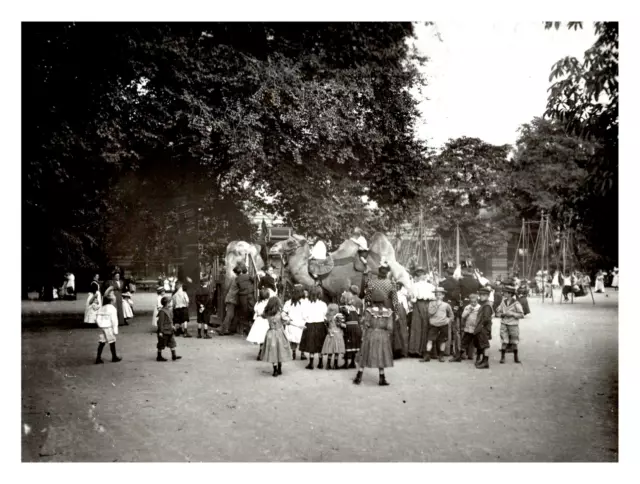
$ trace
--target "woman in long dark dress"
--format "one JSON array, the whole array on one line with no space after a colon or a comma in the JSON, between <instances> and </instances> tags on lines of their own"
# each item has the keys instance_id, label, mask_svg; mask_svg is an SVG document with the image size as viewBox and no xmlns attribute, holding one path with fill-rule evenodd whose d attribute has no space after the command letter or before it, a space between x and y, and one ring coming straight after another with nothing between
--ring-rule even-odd
<instances>
[{"instance_id":1,"label":"woman in long dark dress","mask_svg":"<svg viewBox=\"0 0 640 484\"><path fill-rule=\"evenodd\" d=\"M129 325L124 320L123 304L122 301L123 283L120 277L120 272L115 271L111 280L107 281L105 285L106 290L105 291L104 299L107 300L107 295L112 293L115 297L115 302L114 304L116 308L118 317L118 325Z\"/></svg>"}]
</instances>

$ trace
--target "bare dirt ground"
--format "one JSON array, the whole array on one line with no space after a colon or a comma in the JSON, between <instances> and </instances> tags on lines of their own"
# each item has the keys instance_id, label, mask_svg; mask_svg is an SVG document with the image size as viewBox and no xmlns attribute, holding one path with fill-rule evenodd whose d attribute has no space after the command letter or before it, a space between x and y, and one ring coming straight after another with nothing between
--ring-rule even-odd
<instances>
[{"instance_id":1,"label":"bare dirt ground","mask_svg":"<svg viewBox=\"0 0 640 484\"><path fill-rule=\"evenodd\" d=\"M303 361L284 364L282 377L272 378L270 365L255 360L258 348L237 337L219 337L209 340L178 338L179 362L156 363L155 335L150 334L150 314L154 294L135 295L137 315L131 326L121 328L117 344L123 362L111 363L108 347L104 365L94 365L98 330L80 327L85 295L80 295L77 302L23 303L22 362L22 460L29 462L76 461L122 462L127 461L215 462L224 461L342 461L357 462L400 461L497 462L618 461L618 295L610 292L609 298L597 293L595 307L589 297L576 299L572 306L531 300L532 313L521 323L521 365L514 364L512 355L507 355L507 364L499 365L499 320L494 320L490 370L476 370L472 363L421 363L414 359L399 360L387 373L391 387L378 387L376 371L368 371L360 388L351 383L356 370L305 370Z\"/></svg>"}]
</instances>

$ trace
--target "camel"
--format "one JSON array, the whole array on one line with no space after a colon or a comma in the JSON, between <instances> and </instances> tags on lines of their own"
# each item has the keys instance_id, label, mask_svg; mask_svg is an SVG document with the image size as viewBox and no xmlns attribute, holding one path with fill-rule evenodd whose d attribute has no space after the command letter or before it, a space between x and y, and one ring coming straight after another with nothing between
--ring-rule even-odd
<instances>
[{"instance_id":1,"label":"camel","mask_svg":"<svg viewBox=\"0 0 640 484\"><path fill-rule=\"evenodd\" d=\"M227 244L225 262L225 279L224 292L225 294L236 276L233 270L238 262L245 262L246 256L248 254L252 255L255 262L256 268L259 272L264 266L264 262L260 254L261 252L261 247L257 244L253 244L243 241L233 241Z\"/></svg>"},{"instance_id":2,"label":"camel","mask_svg":"<svg viewBox=\"0 0 640 484\"><path fill-rule=\"evenodd\" d=\"M358 245L350 239L342 243L338 249L330 254L333 268L329 273L319 279L324 290L334 299L338 298L343 292L348 291L351 285L361 287L363 272L363 267L358 258ZM280 253L285 255L287 270L292 281L308 287L314 286L317 282L309 273L309 261L311 249L306 239L300 235L294 234L290 239L276 243L272 249L273 253ZM386 260L389 265L393 278L404 285L411 295L413 286L409 275L406 269L396 261L394 248L383 233L375 233L371 240L367 261L370 272L376 274L382 260Z\"/></svg>"}]
</instances>

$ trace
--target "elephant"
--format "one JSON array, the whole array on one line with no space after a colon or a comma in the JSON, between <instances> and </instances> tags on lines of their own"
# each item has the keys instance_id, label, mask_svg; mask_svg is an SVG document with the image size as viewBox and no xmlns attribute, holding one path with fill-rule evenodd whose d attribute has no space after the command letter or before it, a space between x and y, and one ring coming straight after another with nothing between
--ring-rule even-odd
<instances>
[{"instance_id":1,"label":"elephant","mask_svg":"<svg viewBox=\"0 0 640 484\"><path fill-rule=\"evenodd\" d=\"M233 270L238 262L245 262L247 254L252 256L255 262L256 270L262 270L264 266L264 262L261 256L261 246L257 244L253 244L243 241L233 241L227 244L225 262L225 275L224 294L226 294L236 276Z\"/></svg>"},{"instance_id":2,"label":"elephant","mask_svg":"<svg viewBox=\"0 0 640 484\"><path fill-rule=\"evenodd\" d=\"M333 264L333 269L324 277L319 278L321 286L330 297L335 300L344 292L349 290L350 286L355 285L361 288L363 273L355 268L354 261L358 261L358 246L353 240L345 240L336 251L330 254ZM307 287L316 286L316 280L309 273L309 261L311 249L306 239L302 236L295 234L286 240L275 243L271 253L283 253L289 278L294 282ZM413 285L409 274L405 268L396 261L394 248L384 234L378 232L373 235L371 242L367 259L368 267L372 273L376 273L382 260L386 260L391 270L392 277L406 287L411 295L413 291Z\"/></svg>"}]
</instances>

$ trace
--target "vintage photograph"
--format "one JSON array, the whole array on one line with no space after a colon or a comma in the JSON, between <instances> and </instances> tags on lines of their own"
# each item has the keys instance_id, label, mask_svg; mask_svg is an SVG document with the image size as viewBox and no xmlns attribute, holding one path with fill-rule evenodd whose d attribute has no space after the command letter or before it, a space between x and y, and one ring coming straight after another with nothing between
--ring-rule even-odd
<instances>
[{"instance_id":1,"label":"vintage photograph","mask_svg":"<svg viewBox=\"0 0 640 484\"><path fill-rule=\"evenodd\" d=\"M618 201L618 22L467 20L288 22L148 22L30 21L21 23L21 457L23 463L420 462L478 463L618 462L618 306L619 302Z\"/></svg>"}]
</instances>

